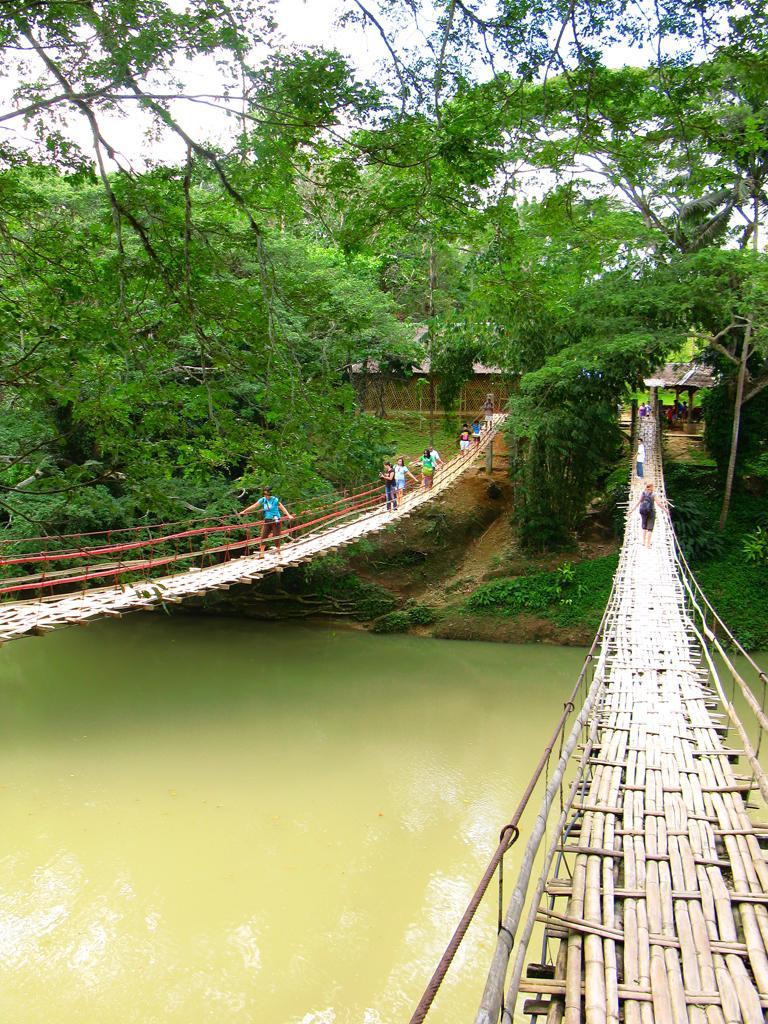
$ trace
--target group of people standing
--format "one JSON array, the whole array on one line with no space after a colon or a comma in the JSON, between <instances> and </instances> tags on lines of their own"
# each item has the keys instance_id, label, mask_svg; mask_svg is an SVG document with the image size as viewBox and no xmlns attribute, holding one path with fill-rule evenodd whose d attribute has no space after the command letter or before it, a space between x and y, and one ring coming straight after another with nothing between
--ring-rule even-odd
<instances>
[{"instance_id":1,"label":"group of people standing","mask_svg":"<svg viewBox=\"0 0 768 1024\"><path fill-rule=\"evenodd\" d=\"M701 407L689 408L688 403L677 399L667 406L659 399L658 406L658 418L660 423L670 428L676 427L679 423L698 422L701 417ZM641 421L652 416L653 410L650 402L644 402L639 407L639 414Z\"/></svg>"},{"instance_id":2,"label":"group of people standing","mask_svg":"<svg viewBox=\"0 0 768 1024\"><path fill-rule=\"evenodd\" d=\"M384 464L384 470L378 476L384 481L386 505L387 510L397 510L399 504L404 500L406 489L406 477L410 477L415 482L419 482L406 464L403 457L398 457L394 463L387 460Z\"/></svg>"},{"instance_id":3,"label":"group of people standing","mask_svg":"<svg viewBox=\"0 0 768 1024\"><path fill-rule=\"evenodd\" d=\"M273 540L277 557L281 557L280 541L283 517L290 522L294 519L278 497L272 495L271 489L268 485L263 490L263 496L239 512L240 517L260 509L264 516L259 542L260 557L264 556L267 541ZM384 485L386 506L388 511L395 511L405 498L408 476L415 483L419 482L401 455L394 461L385 461L383 471L378 474ZM431 490L436 471L444 462L434 445L424 449L423 455L410 465L421 470L421 483L424 490ZM467 451L472 444L479 445L481 437L481 424L479 419L475 419L470 427L465 421L459 436L460 451ZM482 408L486 429L492 427L494 412L493 396L489 394Z\"/></svg>"},{"instance_id":4,"label":"group of people standing","mask_svg":"<svg viewBox=\"0 0 768 1024\"><path fill-rule=\"evenodd\" d=\"M465 421L463 424L458 439L461 452L467 451L473 445L478 446L481 439L481 425L479 420L475 419L470 427Z\"/></svg>"},{"instance_id":5,"label":"group of people standing","mask_svg":"<svg viewBox=\"0 0 768 1024\"><path fill-rule=\"evenodd\" d=\"M386 504L387 510L395 511L405 498L407 481L406 476L418 484L418 479L406 464L403 457L398 457L395 462L385 461L383 471L379 473L379 478L384 482ZM426 490L431 488L437 467L444 463L435 447L427 447L421 457L411 464L421 469L421 477L422 487Z\"/></svg>"},{"instance_id":6,"label":"group of people standing","mask_svg":"<svg viewBox=\"0 0 768 1024\"><path fill-rule=\"evenodd\" d=\"M418 480L406 465L403 457L398 457L395 462L385 461L383 471L378 475L384 484L387 510L396 510L405 497L407 475L417 484ZM424 451L421 457L410 465L421 470L421 483L424 490L431 489L438 467L444 463L435 446L428 446ZM481 419L477 418L470 425L465 421L462 425L458 438L460 452L466 452L473 446L479 446L482 433ZM494 408L493 395L489 394L482 407L486 430L493 426Z\"/></svg>"}]
</instances>

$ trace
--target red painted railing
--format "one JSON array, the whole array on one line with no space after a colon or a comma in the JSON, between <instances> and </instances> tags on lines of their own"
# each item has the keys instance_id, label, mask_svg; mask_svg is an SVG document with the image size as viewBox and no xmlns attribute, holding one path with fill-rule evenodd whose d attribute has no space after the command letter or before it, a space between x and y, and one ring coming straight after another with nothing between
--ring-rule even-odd
<instances>
[{"instance_id":1,"label":"red painted railing","mask_svg":"<svg viewBox=\"0 0 768 1024\"><path fill-rule=\"evenodd\" d=\"M112 583L124 582L126 577L136 573L145 575L177 563L184 563L183 572L192 564L210 564L248 552L259 545L263 520L234 514L217 517L199 517L195 519L54 536L0 539L0 552L7 552L0 560L0 597L27 597L60 592L68 588L80 589L93 581ZM380 507L383 502L383 484L369 484L345 493L302 501L296 514L284 520L280 540L291 540L365 514ZM19 552L18 548L41 544L38 550ZM28 567L35 571L22 575L16 573ZM271 547L275 539L271 536L264 544ZM52 542L60 542L63 546L51 547Z\"/></svg>"}]
</instances>

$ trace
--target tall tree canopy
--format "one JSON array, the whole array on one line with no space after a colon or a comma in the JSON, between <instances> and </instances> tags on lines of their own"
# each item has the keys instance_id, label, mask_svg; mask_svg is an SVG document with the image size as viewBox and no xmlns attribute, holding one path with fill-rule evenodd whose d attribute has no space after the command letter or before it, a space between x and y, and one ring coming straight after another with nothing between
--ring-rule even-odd
<instances>
[{"instance_id":1,"label":"tall tree canopy","mask_svg":"<svg viewBox=\"0 0 768 1024\"><path fill-rule=\"evenodd\" d=\"M763 232L768 176L766 39L761 7L694 0L634 7L553 0L376 0L345 0L342 20L363 26L380 45L385 64L373 85L334 49L280 50L269 0L109 0L61 3L6 3L0 10L0 44L9 100L0 118L0 351L3 515L18 528L105 525L193 509L233 509L242 491L267 477L285 491L320 490L368 475L382 450L385 426L357 410L346 370L366 358L406 365L424 354L419 335L444 375L446 405L478 357L520 376L509 419L523 533L531 544L559 543L574 529L617 446L615 406L682 341L695 335L718 363L734 414L729 475L733 477L740 410L764 387ZM194 86L194 67L208 69L215 86ZM176 156L159 159L170 139Z\"/></svg>"}]
</instances>

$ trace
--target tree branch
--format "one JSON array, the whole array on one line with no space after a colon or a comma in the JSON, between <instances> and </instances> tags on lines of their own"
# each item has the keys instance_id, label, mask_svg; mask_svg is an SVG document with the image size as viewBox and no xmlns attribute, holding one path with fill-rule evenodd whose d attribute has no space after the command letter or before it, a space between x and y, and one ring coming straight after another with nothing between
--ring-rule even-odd
<instances>
[{"instance_id":1,"label":"tree branch","mask_svg":"<svg viewBox=\"0 0 768 1024\"><path fill-rule=\"evenodd\" d=\"M753 382L751 382L742 399L742 406L768 386L768 371Z\"/></svg>"},{"instance_id":2,"label":"tree branch","mask_svg":"<svg viewBox=\"0 0 768 1024\"><path fill-rule=\"evenodd\" d=\"M354 4L360 11L363 17L363 22L368 21L376 28L384 43L392 59L395 72L400 83L401 87L401 112L405 112L406 101L409 89L404 74L404 66L389 40L386 32L381 24L377 19L360 0L353 0Z\"/></svg>"}]
</instances>

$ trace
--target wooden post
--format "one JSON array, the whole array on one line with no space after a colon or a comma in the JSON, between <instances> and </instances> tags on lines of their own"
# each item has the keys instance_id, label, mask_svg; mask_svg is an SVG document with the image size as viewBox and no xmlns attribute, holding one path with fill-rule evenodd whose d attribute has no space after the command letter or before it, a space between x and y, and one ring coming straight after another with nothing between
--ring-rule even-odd
<instances>
[{"instance_id":1,"label":"wooden post","mask_svg":"<svg viewBox=\"0 0 768 1024\"><path fill-rule=\"evenodd\" d=\"M696 433L696 431L693 420L694 397L697 390L689 386L688 391L688 413L685 425L685 432L691 434Z\"/></svg>"},{"instance_id":2,"label":"wooden post","mask_svg":"<svg viewBox=\"0 0 768 1024\"><path fill-rule=\"evenodd\" d=\"M493 446L495 442L495 435L486 447L486 456L485 467L487 474L491 474L493 470Z\"/></svg>"},{"instance_id":3,"label":"wooden post","mask_svg":"<svg viewBox=\"0 0 768 1024\"><path fill-rule=\"evenodd\" d=\"M631 401L631 413L630 436L633 442L637 435L638 405L637 399L633 398Z\"/></svg>"}]
</instances>

